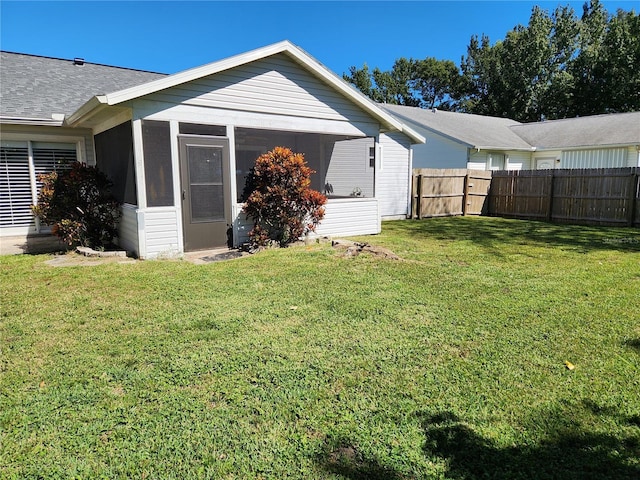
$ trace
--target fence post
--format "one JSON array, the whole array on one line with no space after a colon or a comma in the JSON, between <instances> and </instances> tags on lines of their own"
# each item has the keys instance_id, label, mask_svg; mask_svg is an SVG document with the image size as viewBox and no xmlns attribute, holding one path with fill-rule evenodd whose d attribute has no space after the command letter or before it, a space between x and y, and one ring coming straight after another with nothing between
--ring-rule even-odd
<instances>
[{"instance_id":1,"label":"fence post","mask_svg":"<svg viewBox=\"0 0 640 480\"><path fill-rule=\"evenodd\" d=\"M422 176L421 174L417 176L417 181L416 190L417 194L416 205L416 215L417 219L421 219L421 214L422 192Z\"/></svg>"},{"instance_id":2,"label":"fence post","mask_svg":"<svg viewBox=\"0 0 640 480\"><path fill-rule=\"evenodd\" d=\"M628 217L627 221L629 228L634 226L636 211L636 195L638 187L638 170L635 168L633 168L630 177L630 189L628 211Z\"/></svg>"},{"instance_id":3,"label":"fence post","mask_svg":"<svg viewBox=\"0 0 640 480\"><path fill-rule=\"evenodd\" d=\"M469 176L468 169L464 179L463 194L462 216L467 216L468 206L469 183Z\"/></svg>"},{"instance_id":4,"label":"fence post","mask_svg":"<svg viewBox=\"0 0 640 480\"><path fill-rule=\"evenodd\" d=\"M553 212L554 187L555 171L552 170L551 173L549 183L549 192L548 209L546 217L547 222L552 222Z\"/></svg>"}]
</instances>

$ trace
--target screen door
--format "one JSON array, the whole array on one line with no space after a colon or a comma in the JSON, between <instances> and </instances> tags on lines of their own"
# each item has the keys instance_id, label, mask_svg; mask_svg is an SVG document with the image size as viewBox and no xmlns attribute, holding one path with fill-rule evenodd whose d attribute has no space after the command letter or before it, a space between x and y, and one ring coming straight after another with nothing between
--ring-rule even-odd
<instances>
[{"instance_id":1,"label":"screen door","mask_svg":"<svg viewBox=\"0 0 640 480\"><path fill-rule=\"evenodd\" d=\"M228 139L179 136L182 197L182 210L185 251L199 250L224 246L228 244L227 230L230 222L229 151Z\"/></svg>"}]
</instances>

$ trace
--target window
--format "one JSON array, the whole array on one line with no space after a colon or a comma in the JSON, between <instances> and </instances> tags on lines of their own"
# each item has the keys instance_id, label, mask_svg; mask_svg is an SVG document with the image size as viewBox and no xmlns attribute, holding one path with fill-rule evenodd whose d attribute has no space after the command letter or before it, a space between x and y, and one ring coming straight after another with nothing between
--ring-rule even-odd
<instances>
[{"instance_id":1,"label":"window","mask_svg":"<svg viewBox=\"0 0 640 480\"><path fill-rule=\"evenodd\" d=\"M95 136L94 139L97 167L106 174L113 183L112 193L119 202L137 205L135 169L133 154L132 123L128 121L122 124L105 131Z\"/></svg>"},{"instance_id":2,"label":"window","mask_svg":"<svg viewBox=\"0 0 640 480\"><path fill-rule=\"evenodd\" d=\"M142 120L142 127L145 181L147 201L148 207L174 206L173 178L171 150L170 131L169 122Z\"/></svg>"},{"instance_id":3,"label":"window","mask_svg":"<svg viewBox=\"0 0 640 480\"><path fill-rule=\"evenodd\" d=\"M182 134L202 135L213 136L226 136L226 127L217 125L194 124L190 123L179 123L179 133Z\"/></svg>"},{"instance_id":4,"label":"window","mask_svg":"<svg viewBox=\"0 0 640 480\"><path fill-rule=\"evenodd\" d=\"M505 155L496 153L489 153L487 159L487 164L488 170L505 170Z\"/></svg>"},{"instance_id":5,"label":"window","mask_svg":"<svg viewBox=\"0 0 640 480\"><path fill-rule=\"evenodd\" d=\"M41 185L37 178L41 174L68 169L71 163L77 161L77 149L75 143L50 143L30 141L3 141L0 145L0 227L38 227L35 222L30 207L35 201Z\"/></svg>"},{"instance_id":6,"label":"window","mask_svg":"<svg viewBox=\"0 0 640 480\"><path fill-rule=\"evenodd\" d=\"M372 155L375 168L375 140L370 137L355 138L347 136L324 134L291 132L242 128L235 128L236 185L238 202L243 202L249 192L244 192L247 177L259 156L277 146L287 147L296 153L303 153L308 166L315 171L311 178L311 188L320 191L331 198L364 197L374 197L374 168L372 168Z\"/></svg>"}]
</instances>

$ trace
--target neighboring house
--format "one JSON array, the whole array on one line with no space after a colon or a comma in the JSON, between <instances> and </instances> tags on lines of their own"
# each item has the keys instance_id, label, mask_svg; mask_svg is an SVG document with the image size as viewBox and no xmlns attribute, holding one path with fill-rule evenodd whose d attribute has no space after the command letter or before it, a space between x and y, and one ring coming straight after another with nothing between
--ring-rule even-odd
<instances>
[{"instance_id":1,"label":"neighboring house","mask_svg":"<svg viewBox=\"0 0 640 480\"><path fill-rule=\"evenodd\" d=\"M509 119L394 105L382 105L383 108L414 128L427 139L426 144L413 146L413 168L464 168L484 170L509 170L555 168L592 168L640 166L640 112L613 114L522 124Z\"/></svg>"},{"instance_id":2,"label":"neighboring house","mask_svg":"<svg viewBox=\"0 0 640 480\"><path fill-rule=\"evenodd\" d=\"M409 180L411 172L411 145L425 141L419 133L368 99L298 47L285 41L217 62L170 75L91 64L80 59L65 60L2 52L1 65L0 236L21 235L44 231L28 208L37 198L37 174L63 168L74 159L99 167L114 181L114 193L123 203L118 242L144 259L225 245L230 237L235 246L246 239L249 226L242 212L242 192L247 174L257 156L280 144L305 154L308 165L315 170L311 186L328 194L325 218L318 228L318 235L347 235L379 233L381 219L405 218L409 211Z\"/></svg>"}]
</instances>

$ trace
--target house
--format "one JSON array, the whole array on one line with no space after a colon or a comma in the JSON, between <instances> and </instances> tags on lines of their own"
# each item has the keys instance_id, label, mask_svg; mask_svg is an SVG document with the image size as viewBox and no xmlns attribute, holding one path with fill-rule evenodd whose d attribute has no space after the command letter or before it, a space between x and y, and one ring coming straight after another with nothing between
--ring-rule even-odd
<instances>
[{"instance_id":1,"label":"house","mask_svg":"<svg viewBox=\"0 0 640 480\"><path fill-rule=\"evenodd\" d=\"M29 206L36 201L38 188L37 174L63 168L75 159L102 169L114 181L114 193L123 204L118 243L142 258L179 255L183 252L241 243L246 239L250 226L242 213L244 180L257 156L280 144L301 153L314 171L312 187L328 194L325 218L318 228L317 235L378 234L382 219L405 218L409 211L409 180L411 172L411 145L424 142L422 135L347 84L299 47L285 41L219 61L171 75L92 64L81 59L68 60L2 52L1 64L0 236L26 235L48 231L31 216Z\"/></svg>"},{"instance_id":2,"label":"house","mask_svg":"<svg viewBox=\"0 0 640 480\"><path fill-rule=\"evenodd\" d=\"M556 168L594 168L640 166L640 112L612 114L522 124L510 119L393 105L382 105L384 109L410 125L426 138L426 143L413 146L413 168L465 168L481 170L510 170Z\"/></svg>"}]
</instances>

